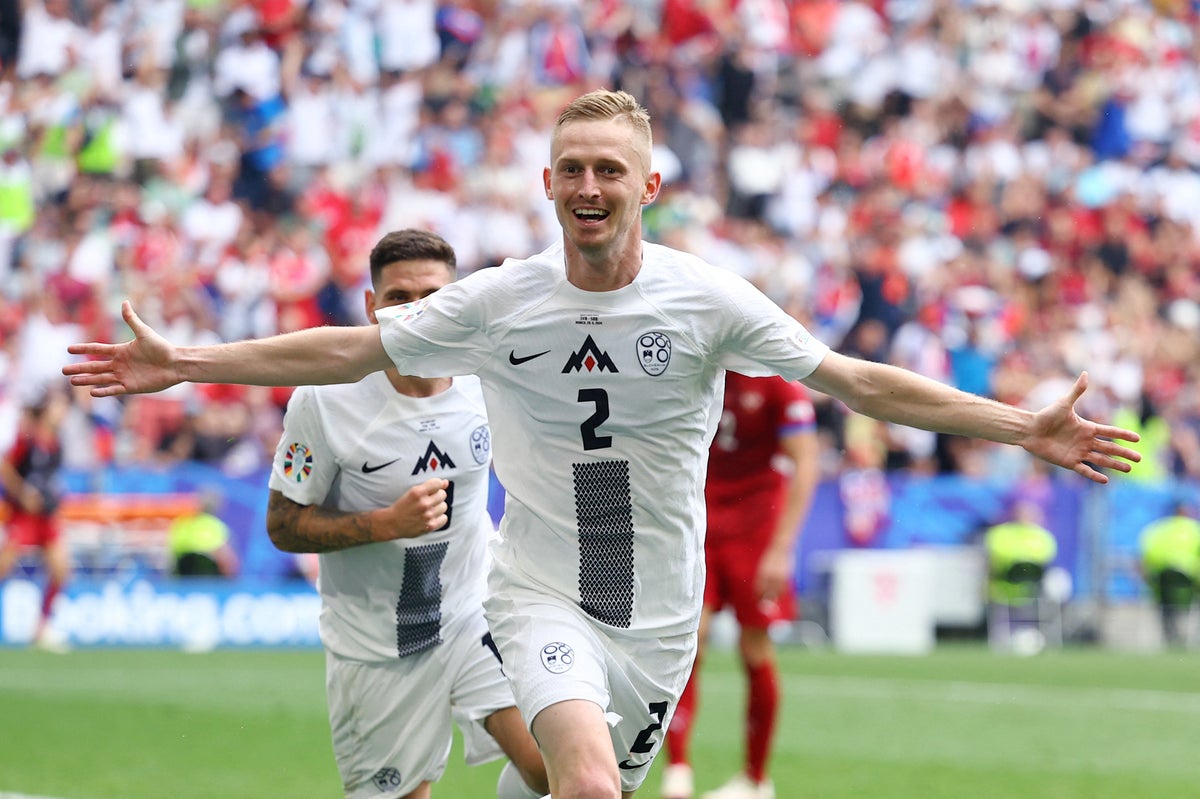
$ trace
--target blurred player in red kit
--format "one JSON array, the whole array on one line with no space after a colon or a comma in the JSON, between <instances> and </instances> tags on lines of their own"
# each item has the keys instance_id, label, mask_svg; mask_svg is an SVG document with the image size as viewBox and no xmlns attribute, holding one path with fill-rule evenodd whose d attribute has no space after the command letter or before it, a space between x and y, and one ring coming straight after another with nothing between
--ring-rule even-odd
<instances>
[{"instance_id":1,"label":"blurred player in red kit","mask_svg":"<svg viewBox=\"0 0 1200 799\"><path fill-rule=\"evenodd\" d=\"M69 405L68 397L63 392L47 391L37 402L24 408L15 441L0 465L0 480L10 511L3 544L0 548L0 579L6 578L24 548L40 549L47 576L40 617L34 640L35 646L52 651L65 651L67 645L57 637L48 625L54 600L68 578L70 570L69 554L60 536L56 513L61 493L59 482L62 459L59 429Z\"/></svg>"},{"instance_id":2,"label":"blurred player in red kit","mask_svg":"<svg viewBox=\"0 0 1200 799\"><path fill-rule=\"evenodd\" d=\"M771 623L794 618L793 576L796 540L813 498L819 470L814 408L803 385L777 377L751 378L729 371L726 378L724 404L715 438L710 448L706 487L707 525L705 552L707 576L699 639L704 642L713 613L730 606L740 626L739 650L749 684L745 735L745 769L722 788L704 795L713 799L774 799L773 787L766 774L779 700L775 652L769 633ZM702 645L690 679L666 736L669 765L664 773L663 796L667 799L691 799L693 789L688 747L695 710Z\"/></svg>"}]
</instances>

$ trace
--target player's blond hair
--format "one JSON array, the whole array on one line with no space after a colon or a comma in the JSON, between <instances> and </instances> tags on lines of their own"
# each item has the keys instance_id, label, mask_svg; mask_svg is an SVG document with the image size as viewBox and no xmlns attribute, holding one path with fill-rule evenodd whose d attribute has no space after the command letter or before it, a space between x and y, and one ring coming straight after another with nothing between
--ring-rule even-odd
<instances>
[{"instance_id":1,"label":"player's blond hair","mask_svg":"<svg viewBox=\"0 0 1200 799\"><path fill-rule=\"evenodd\" d=\"M554 131L554 139L565 125L582 120L597 120L620 119L626 122L642 140L642 145L639 149L644 153L647 170L649 166L649 158L653 143L649 113L629 92L598 89L580 96L567 105L559 116Z\"/></svg>"}]
</instances>

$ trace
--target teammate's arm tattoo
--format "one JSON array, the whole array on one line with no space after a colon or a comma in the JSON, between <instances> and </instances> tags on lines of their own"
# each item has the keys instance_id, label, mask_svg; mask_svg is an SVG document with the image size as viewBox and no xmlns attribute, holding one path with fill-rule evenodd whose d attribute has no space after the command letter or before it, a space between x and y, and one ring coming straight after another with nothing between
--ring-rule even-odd
<instances>
[{"instance_id":1,"label":"teammate's arm tattoo","mask_svg":"<svg viewBox=\"0 0 1200 799\"><path fill-rule=\"evenodd\" d=\"M287 498L279 491L271 490L267 510L267 527L269 536L274 545L282 551L297 553L315 553L335 551L376 541L368 512L345 512L313 505L302 505Z\"/></svg>"}]
</instances>

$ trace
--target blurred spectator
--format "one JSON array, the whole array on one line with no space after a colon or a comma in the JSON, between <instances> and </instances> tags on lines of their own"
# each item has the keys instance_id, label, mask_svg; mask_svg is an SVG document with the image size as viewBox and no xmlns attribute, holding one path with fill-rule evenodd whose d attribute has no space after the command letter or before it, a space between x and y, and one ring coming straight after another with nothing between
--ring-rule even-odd
<instances>
[{"instance_id":1,"label":"blurred spectator","mask_svg":"<svg viewBox=\"0 0 1200 799\"><path fill-rule=\"evenodd\" d=\"M2 143L3 151L0 164L0 272L9 282L17 239L32 227L36 214L33 178L31 168L18 146L17 141Z\"/></svg>"},{"instance_id":2,"label":"blurred spectator","mask_svg":"<svg viewBox=\"0 0 1200 799\"><path fill-rule=\"evenodd\" d=\"M440 45L437 33L437 3L432 0L381 0L377 27L380 43L380 67L384 72L400 74L428 67L436 62L440 54Z\"/></svg>"},{"instance_id":3,"label":"blurred spectator","mask_svg":"<svg viewBox=\"0 0 1200 799\"><path fill-rule=\"evenodd\" d=\"M213 64L213 86L216 96L227 104L233 99L236 108L235 94L239 89L253 101L264 102L278 96L282 90L281 61L279 54L268 46L263 36L256 13L251 12L231 15L226 20L222 33L234 41L221 48Z\"/></svg>"},{"instance_id":4,"label":"blurred spectator","mask_svg":"<svg viewBox=\"0 0 1200 799\"><path fill-rule=\"evenodd\" d=\"M991 642L1003 648L1015 647L1019 650L1025 641L1036 642L1028 651L1038 651L1043 644L1041 601L1045 574L1057 555L1058 544L1052 533L1043 526L1041 508L1032 498L1022 497L1017 500L1010 520L991 526L985 531L983 542L987 560L988 635Z\"/></svg>"},{"instance_id":5,"label":"blurred spectator","mask_svg":"<svg viewBox=\"0 0 1200 799\"><path fill-rule=\"evenodd\" d=\"M439 4L435 19L436 29L441 45L441 58L443 62L455 69L461 69L467 62L476 43L480 40L485 28L485 21L481 15L468 0L448 0Z\"/></svg>"},{"instance_id":6,"label":"blurred spectator","mask_svg":"<svg viewBox=\"0 0 1200 799\"><path fill-rule=\"evenodd\" d=\"M541 12L530 28L530 57L533 67L533 81L535 86L560 88L577 86L589 74L589 47L584 31L574 13L573 4L564 0L550 0L544 3Z\"/></svg>"},{"instance_id":7,"label":"blurred spectator","mask_svg":"<svg viewBox=\"0 0 1200 799\"><path fill-rule=\"evenodd\" d=\"M237 556L231 544L229 526L216 515L221 499L212 491L201 491L200 504L195 513L175 519L168 529L168 544L172 559L172 574L182 577L231 577L237 574L239 565Z\"/></svg>"},{"instance_id":8,"label":"blurred spectator","mask_svg":"<svg viewBox=\"0 0 1200 799\"><path fill-rule=\"evenodd\" d=\"M22 0L21 36L16 70L17 78L26 79L42 75L58 77L74 66L84 45L85 31L73 20L70 0Z\"/></svg>"},{"instance_id":9,"label":"blurred spectator","mask_svg":"<svg viewBox=\"0 0 1200 799\"><path fill-rule=\"evenodd\" d=\"M252 210L262 210L269 202L271 175L282 163L286 153L283 135L286 107L281 95L277 94L259 98L240 87L234 90L227 118L239 143L241 157L233 191L235 197L246 202Z\"/></svg>"},{"instance_id":10,"label":"blurred spectator","mask_svg":"<svg viewBox=\"0 0 1200 799\"><path fill-rule=\"evenodd\" d=\"M1200 523L1187 503L1182 501L1175 504L1168 515L1151 523L1142 531L1139 542L1142 575L1159 609L1163 640L1169 647L1181 647L1192 644L1196 632L1188 626L1194 624L1191 615L1200 574Z\"/></svg>"},{"instance_id":11,"label":"blurred spectator","mask_svg":"<svg viewBox=\"0 0 1200 799\"><path fill-rule=\"evenodd\" d=\"M189 205L179 221L179 229L191 249L189 259L206 267L214 265L239 233L245 210L234 199L233 186L226 176L217 175L211 179L202 197Z\"/></svg>"},{"instance_id":12,"label":"blurred spectator","mask_svg":"<svg viewBox=\"0 0 1200 799\"><path fill-rule=\"evenodd\" d=\"M989 527L985 534L984 543L988 555L989 575L989 600L1011 605L1027 604L1039 595L1041 578L1045 570L1053 561L1057 553L1057 544L1052 534L1041 525L1041 508L1032 500L1022 498L1013 510L1011 520Z\"/></svg>"}]
</instances>

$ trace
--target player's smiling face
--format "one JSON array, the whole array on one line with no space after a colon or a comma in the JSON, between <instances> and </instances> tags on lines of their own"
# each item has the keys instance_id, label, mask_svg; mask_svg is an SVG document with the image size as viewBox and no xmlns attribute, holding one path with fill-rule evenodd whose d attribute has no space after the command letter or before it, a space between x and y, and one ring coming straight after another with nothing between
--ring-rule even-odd
<instances>
[{"instance_id":1,"label":"player's smiling face","mask_svg":"<svg viewBox=\"0 0 1200 799\"><path fill-rule=\"evenodd\" d=\"M543 172L547 197L554 201L558 218L569 241L585 254L606 255L628 244L630 238L640 239L640 222L641 207L653 201L659 190L660 178L649 169L650 145L623 119L577 120L564 125L556 132L551 149L551 166Z\"/></svg>"},{"instance_id":2,"label":"player's smiling face","mask_svg":"<svg viewBox=\"0 0 1200 799\"><path fill-rule=\"evenodd\" d=\"M429 296L450 282L452 278L449 267L443 262L431 259L397 261L382 267L378 285L366 291L366 311L370 322L377 323L374 310L413 302Z\"/></svg>"}]
</instances>

